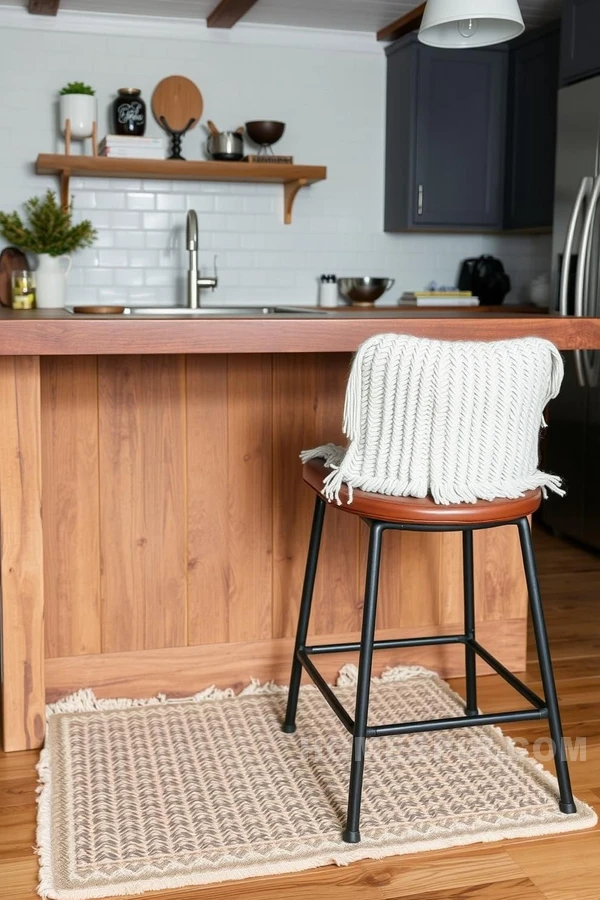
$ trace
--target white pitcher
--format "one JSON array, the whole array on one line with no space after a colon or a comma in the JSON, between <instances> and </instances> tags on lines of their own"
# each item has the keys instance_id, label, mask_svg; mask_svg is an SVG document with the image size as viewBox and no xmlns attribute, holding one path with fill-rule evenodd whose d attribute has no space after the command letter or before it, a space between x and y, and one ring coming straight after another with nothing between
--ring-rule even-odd
<instances>
[{"instance_id":1,"label":"white pitcher","mask_svg":"<svg viewBox=\"0 0 600 900\"><path fill-rule=\"evenodd\" d=\"M63 255L56 257L43 253L38 255L38 265L36 273L36 307L41 309L48 308L59 308L64 307L66 299L66 280L72 265L71 256ZM67 260L67 265L66 269L62 264L62 260Z\"/></svg>"}]
</instances>

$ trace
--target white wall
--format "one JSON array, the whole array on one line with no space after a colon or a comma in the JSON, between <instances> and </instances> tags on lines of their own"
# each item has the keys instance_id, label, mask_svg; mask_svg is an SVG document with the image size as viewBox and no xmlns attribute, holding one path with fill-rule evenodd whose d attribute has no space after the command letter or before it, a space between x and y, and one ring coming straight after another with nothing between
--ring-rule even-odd
<instances>
[{"instance_id":1,"label":"white wall","mask_svg":"<svg viewBox=\"0 0 600 900\"><path fill-rule=\"evenodd\" d=\"M237 28L235 35L209 33L199 24L125 18L118 23L102 16L63 13L55 20L28 16L23 10L0 10L3 45L0 61L1 84L0 206L7 211L57 183L32 172L38 152L63 152L57 125L56 93L65 82L78 79L91 83L97 90L101 136L109 129L109 106L118 86L138 86L149 104L155 84L168 74L183 74L197 82L205 101L204 120L211 117L222 129L233 129L248 119L273 118L287 122L286 132L276 149L302 163L327 165L328 180L298 193L292 226L282 225L282 187L276 186L133 180L71 179L75 216L90 218L100 233L94 248L77 253L69 287L70 302L121 302L151 304L183 302L183 280L186 263L183 235L186 208L196 208L200 222L201 267L210 272L214 253L218 254L220 287L202 301L223 304L314 303L318 273L387 275L396 278L395 297L404 289L421 289L430 279L453 284L460 259L485 252L500 256L514 283L513 297L522 296L529 279L549 266L549 238L460 235L387 235L382 232L385 94L385 56L369 37L255 28ZM184 139L184 156L200 159L206 132L202 125ZM153 119L146 134L162 133Z\"/></svg>"}]
</instances>

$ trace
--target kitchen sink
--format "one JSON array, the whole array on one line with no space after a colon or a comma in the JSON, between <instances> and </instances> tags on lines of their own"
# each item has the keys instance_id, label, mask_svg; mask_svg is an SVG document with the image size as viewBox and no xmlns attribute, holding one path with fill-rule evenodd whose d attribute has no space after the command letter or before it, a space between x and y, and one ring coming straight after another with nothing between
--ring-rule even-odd
<instances>
[{"instance_id":1,"label":"kitchen sink","mask_svg":"<svg viewBox=\"0 0 600 900\"><path fill-rule=\"evenodd\" d=\"M201 307L193 309L186 307L169 307L165 308L145 307L128 307L124 313L133 316L153 316L160 317L164 316L187 317L257 317L274 314L285 313L294 314L313 315L321 312L319 310L296 307Z\"/></svg>"},{"instance_id":2,"label":"kitchen sink","mask_svg":"<svg viewBox=\"0 0 600 900\"><path fill-rule=\"evenodd\" d=\"M137 317L202 317L234 317L238 318L263 316L283 313L293 315L322 315L327 313L326 309L300 307L272 306L250 307L205 307L193 308L179 306L175 307L125 307L121 314L120 307L115 314ZM75 309L71 306L66 308L69 313L76 314Z\"/></svg>"}]
</instances>

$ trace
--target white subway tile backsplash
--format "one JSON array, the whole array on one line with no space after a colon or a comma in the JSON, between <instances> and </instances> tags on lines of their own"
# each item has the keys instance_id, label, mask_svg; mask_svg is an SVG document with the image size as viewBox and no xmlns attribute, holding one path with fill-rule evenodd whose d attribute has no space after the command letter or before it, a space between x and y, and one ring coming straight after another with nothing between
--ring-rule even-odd
<instances>
[{"instance_id":1,"label":"white subway tile backsplash","mask_svg":"<svg viewBox=\"0 0 600 900\"><path fill-rule=\"evenodd\" d=\"M215 208L218 213L240 213L244 211L244 200L240 197L227 197L219 196L215 198Z\"/></svg>"},{"instance_id":2,"label":"white subway tile backsplash","mask_svg":"<svg viewBox=\"0 0 600 900\"><path fill-rule=\"evenodd\" d=\"M144 274L142 270L129 268L127 269L115 269L115 284L121 286L136 287L140 287L144 285Z\"/></svg>"},{"instance_id":3,"label":"white subway tile backsplash","mask_svg":"<svg viewBox=\"0 0 600 900\"><path fill-rule=\"evenodd\" d=\"M109 210L101 210L96 209L81 211L83 213L82 218L88 218L96 229L105 228L111 228L110 219L111 214Z\"/></svg>"},{"instance_id":4,"label":"white subway tile backsplash","mask_svg":"<svg viewBox=\"0 0 600 900\"><path fill-rule=\"evenodd\" d=\"M133 268L144 268L157 266L159 255L156 250L141 250L139 251L130 251L128 255L128 265Z\"/></svg>"},{"instance_id":5,"label":"white subway tile backsplash","mask_svg":"<svg viewBox=\"0 0 600 900\"><path fill-rule=\"evenodd\" d=\"M243 233L240 235L241 247L248 250L263 249L266 245L268 237L261 233L252 232L247 234Z\"/></svg>"},{"instance_id":6,"label":"white subway tile backsplash","mask_svg":"<svg viewBox=\"0 0 600 900\"><path fill-rule=\"evenodd\" d=\"M212 195L208 195L190 194L188 193L185 198L185 209L194 209L199 213L213 212L215 199Z\"/></svg>"},{"instance_id":7,"label":"white subway tile backsplash","mask_svg":"<svg viewBox=\"0 0 600 900\"><path fill-rule=\"evenodd\" d=\"M143 244L142 245L149 249L153 249L168 250L171 235L170 231L164 230L166 231L145 231L141 233L143 240Z\"/></svg>"},{"instance_id":8,"label":"white subway tile backsplash","mask_svg":"<svg viewBox=\"0 0 600 900\"><path fill-rule=\"evenodd\" d=\"M126 202L127 209L143 211L154 210L156 205L156 196L154 192L132 192L127 193Z\"/></svg>"},{"instance_id":9,"label":"white subway tile backsplash","mask_svg":"<svg viewBox=\"0 0 600 900\"><path fill-rule=\"evenodd\" d=\"M74 256L74 262L78 267L85 268L91 268L99 265L99 252L107 252L94 248L88 248L78 251Z\"/></svg>"},{"instance_id":10,"label":"white subway tile backsplash","mask_svg":"<svg viewBox=\"0 0 600 900\"><path fill-rule=\"evenodd\" d=\"M243 198L243 211L246 213L258 214L265 213L272 213L278 202L273 198L269 197L252 196Z\"/></svg>"},{"instance_id":11,"label":"white subway tile backsplash","mask_svg":"<svg viewBox=\"0 0 600 900\"><path fill-rule=\"evenodd\" d=\"M153 287L174 287L174 282L173 271L169 269L160 269L146 268L144 271L144 282L146 286Z\"/></svg>"},{"instance_id":12,"label":"white subway tile backsplash","mask_svg":"<svg viewBox=\"0 0 600 900\"><path fill-rule=\"evenodd\" d=\"M99 229L97 232L97 236L94 243L94 248L105 248L114 246L115 236L115 232L107 229Z\"/></svg>"},{"instance_id":13,"label":"white subway tile backsplash","mask_svg":"<svg viewBox=\"0 0 600 900\"><path fill-rule=\"evenodd\" d=\"M167 230L171 228L171 219L169 213L161 212L146 212L142 214L143 216L143 228L150 230Z\"/></svg>"},{"instance_id":14,"label":"white subway tile backsplash","mask_svg":"<svg viewBox=\"0 0 600 900\"><path fill-rule=\"evenodd\" d=\"M113 284L116 270L112 268L91 268L93 269L82 270L82 269L72 271L74 272L85 273L85 284L92 286L105 286Z\"/></svg>"},{"instance_id":15,"label":"white subway tile backsplash","mask_svg":"<svg viewBox=\"0 0 600 900\"><path fill-rule=\"evenodd\" d=\"M112 267L126 267L128 264L128 251L121 249L103 249L98 252L99 262L99 266Z\"/></svg>"},{"instance_id":16,"label":"white subway tile backsplash","mask_svg":"<svg viewBox=\"0 0 600 900\"><path fill-rule=\"evenodd\" d=\"M67 289L67 305L71 304L86 305L94 305L97 301L97 288L87 285L77 286L72 283L68 282Z\"/></svg>"},{"instance_id":17,"label":"white subway tile backsplash","mask_svg":"<svg viewBox=\"0 0 600 900\"><path fill-rule=\"evenodd\" d=\"M96 296L97 302L111 304L122 304L127 305L130 301L127 287L123 286L118 287L98 287Z\"/></svg>"},{"instance_id":18,"label":"white subway tile backsplash","mask_svg":"<svg viewBox=\"0 0 600 900\"><path fill-rule=\"evenodd\" d=\"M96 193L96 207L101 210L119 210L125 208L125 193L118 191L102 191L98 190Z\"/></svg>"},{"instance_id":19,"label":"white subway tile backsplash","mask_svg":"<svg viewBox=\"0 0 600 900\"><path fill-rule=\"evenodd\" d=\"M136 287L128 289L128 301L133 305L164 305L173 305L169 300L162 288L153 288L149 287L141 288Z\"/></svg>"},{"instance_id":20,"label":"white subway tile backsplash","mask_svg":"<svg viewBox=\"0 0 600 900\"><path fill-rule=\"evenodd\" d=\"M238 249L241 245L241 235L238 233L228 233L220 232L211 234L211 247L215 250L221 250Z\"/></svg>"},{"instance_id":21,"label":"white subway tile backsplash","mask_svg":"<svg viewBox=\"0 0 600 900\"><path fill-rule=\"evenodd\" d=\"M180 194L160 193L156 195L156 209L162 211L183 211L186 209L185 196Z\"/></svg>"},{"instance_id":22,"label":"white subway tile backsplash","mask_svg":"<svg viewBox=\"0 0 600 900\"><path fill-rule=\"evenodd\" d=\"M120 249L133 249L131 250L143 249L146 245L146 234L141 230L132 230L116 231L113 232L114 236L114 246Z\"/></svg>"},{"instance_id":23,"label":"white subway tile backsplash","mask_svg":"<svg viewBox=\"0 0 600 900\"><path fill-rule=\"evenodd\" d=\"M146 192L156 193L160 192L165 193L171 192L175 183L171 181L153 180L144 180L142 184L142 190ZM184 183L188 182L181 182Z\"/></svg>"},{"instance_id":24,"label":"white subway tile backsplash","mask_svg":"<svg viewBox=\"0 0 600 900\"><path fill-rule=\"evenodd\" d=\"M73 203L73 212L81 210L88 210L96 208L96 196L95 191L77 191L76 199Z\"/></svg>"},{"instance_id":25,"label":"white subway tile backsplash","mask_svg":"<svg viewBox=\"0 0 600 900\"><path fill-rule=\"evenodd\" d=\"M295 283L293 271L287 270L276 271L269 269L257 269L246 272L244 275L243 282L245 286L254 287L268 286L270 288L284 288L293 287Z\"/></svg>"},{"instance_id":26,"label":"white subway tile backsplash","mask_svg":"<svg viewBox=\"0 0 600 900\"><path fill-rule=\"evenodd\" d=\"M132 230L139 231L142 224L142 214L137 211L124 211L118 210L111 213L110 221L112 228L120 230Z\"/></svg>"},{"instance_id":27,"label":"white subway tile backsplash","mask_svg":"<svg viewBox=\"0 0 600 900\"><path fill-rule=\"evenodd\" d=\"M141 179L134 179L120 178L118 179L110 179L103 182L111 190L121 192L137 192L143 190Z\"/></svg>"}]
</instances>

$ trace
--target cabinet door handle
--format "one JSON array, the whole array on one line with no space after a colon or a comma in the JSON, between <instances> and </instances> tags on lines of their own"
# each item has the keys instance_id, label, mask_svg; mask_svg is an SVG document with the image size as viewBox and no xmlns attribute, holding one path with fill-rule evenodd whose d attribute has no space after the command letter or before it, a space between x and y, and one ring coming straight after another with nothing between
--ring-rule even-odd
<instances>
[{"instance_id":1,"label":"cabinet door handle","mask_svg":"<svg viewBox=\"0 0 600 900\"><path fill-rule=\"evenodd\" d=\"M424 192L423 185L419 183L418 187L417 210L417 214L422 216L423 212L423 198Z\"/></svg>"}]
</instances>

